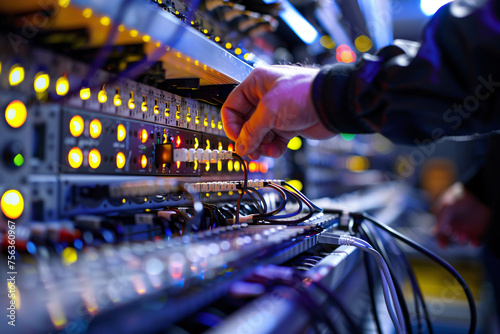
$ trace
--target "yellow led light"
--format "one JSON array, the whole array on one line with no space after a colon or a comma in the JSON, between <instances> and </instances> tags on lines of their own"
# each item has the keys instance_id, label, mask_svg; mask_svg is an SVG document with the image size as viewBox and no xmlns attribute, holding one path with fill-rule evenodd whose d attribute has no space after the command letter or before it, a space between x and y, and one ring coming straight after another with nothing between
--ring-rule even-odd
<instances>
[{"instance_id":1,"label":"yellow led light","mask_svg":"<svg viewBox=\"0 0 500 334\"><path fill-rule=\"evenodd\" d=\"M248 61L250 59L251 55L250 53L245 53L244 58L245 61Z\"/></svg>"},{"instance_id":2,"label":"yellow led light","mask_svg":"<svg viewBox=\"0 0 500 334\"><path fill-rule=\"evenodd\" d=\"M82 88L80 91L80 96L82 100L88 100L90 98L91 94L90 88Z\"/></svg>"},{"instance_id":3,"label":"yellow led light","mask_svg":"<svg viewBox=\"0 0 500 334\"><path fill-rule=\"evenodd\" d=\"M197 115L195 119L195 124L198 125L200 121L199 117Z\"/></svg>"},{"instance_id":4,"label":"yellow led light","mask_svg":"<svg viewBox=\"0 0 500 334\"><path fill-rule=\"evenodd\" d=\"M143 37L142 35L142 40L145 42L149 42L151 39L152 38L148 35L144 35Z\"/></svg>"},{"instance_id":5,"label":"yellow led light","mask_svg":"<svg viewBox=\"0 0 500 334\"><path fill-rule=\"evenodd\" d=\"M116 107L117 107L121 106L122 102L121 98L119 94L116 94L113 99L113 102Z\"/></svg>"},{"instance_id":6,"label":"yellow led light","mask_svg":"<svg viewBox=\"0 0 500 334\"><path fill-rule=\"evenodd\" d=\"M75 147L71 149L68 154L68 161L71 167L76 169L80 167L82 165L83 159L83 154L80 148L76 147Z\"/></svg>"},{"instance_id":7,"label":"yellow led light","mask_svg":"<svg viewBox=\"0 0 500 334\"><path fill-rule=\"evenodd\" d=\"M369 37L364 35L361 35L355 39L355 46L360 52L364 52L368 51L372 48L373 44L373 43Z\"/></svg>"},{"instance_id":8,"label":"yellow led light","mask_svg":"<svg viewBox=\"0 0 500 334\"><path fill-rule=\"evenodd\" d=\"M170 115L169 102L166 102L165 112L164 110L165 117L169 117Z\"/></svg>"},{"instance_id":9,"label":"yellow led light","mask_svg":"<svg viewBox=\"0 0 500 334\"><path fill-rule=\"evenodd\" d=\"M82 15L86 18L90 18L91 17L93 12L92 9L88 8L87 8L82 11Z\"/></svg>"},{"instance_id":10,"label":"yellow led light","mask_svg":"<svg viewBox=\"0 0 500 334\"><path fill-rule=\"evenodd\" d=\"M235 52L236 55L239 55L243 52L242 51L240 48L236 48L234 52Z\"/></svg>"},{"instance_id":11,"label":"yellow led light","mask_svg":"<svg viewBox=\"0 0 500 334\"><path fill-rule=\"evenodd\" d=\"M320 43L324 48L329 49L333 49L336 45L332 38L330 36L326 35L325 35L320 38Z\"/></svg>"},{"instance_id":12,"label":"yellow led light","mask_svg":"<svg viewBox=\"0 0 500 334\"><path fill-rule=\"evenodd\" d=\"M222 196L222 193L220 192L217 193L218 196Z\"/></svg>"},{"instance_id":13,"label":"yellow led light","mask_svg":"<svg viewBox=\"0 0 500 334\"><path fill-rule=\"evenodd\" d=\"M159 114L159 109L158 105L155 105L154 108L154 114Z\"/></svg>"},{"instance_id":14,"label":"yellow led light","mask_svg":"<svg viewBox=\"0 0 500 334\"><path fill-rule=\"evenodd\" d=\"M143 112L147 112L147 103L145 100L143 103L142 101L141 107L141 111Z\"/></svg>"},{"instance_id":15,"label":"yellow led light","mask_svg":"<svg viewBox=\"0 0 500 334\"><path fill-rule=\"evenodd\" d=\"M197 160L194 161L194 165L193 169L196 171L198 169L198 165L199 165Z\"/></svg>"},{"instance_id":16,"label":"yellow led light","mask_svg":"<svg viewBox=\"0 0 500 334\"><path fill-rule=\"evenodd\" d=\"M129 109L135 109L135 104L134 99L130 98L132 99L129 99L128 104Z\"/></svg>"},{"instance_id":17,"label":"yellow led light","mask_svg":"<svg viewBox=\"0 0 500 334\"><path fill-rule=\"evenodd\" d=\"M207 116L205 116L204 121L204 126L207 127L208 125L208 121Z\"/></svg>"},{"instance_id":18,"label":"yellow led light","mask_svg":"<svg viewBox=\"0 0 500 334\"><path fill-rule=\"evenodd\" d=\"M18 128L22 126L25 122L27 117L27 111L26 107L23 102L18 100L14 100L8 104L5 110L5 117L6 121L10 126L14 128Z\"/></svg>"},{"instance_id":19,"label":"yellow led light","mask_svg":"<svg viewBox=\"0 0 500 334\"><path fill-rule=\"evenodd\" d=\"M117 128L117 140L121 142L122 141L126 138L126 129L124 125L120 124L119 124Z\"/></svg>"},{"instance_id":20,"label":"yellow led light","mask_svg":"<svg viewBox=\"0 0 500 334\"><path fill-rule=\"evenodd\" d=\"M147 164L147 157L144 155L142 155L140 163L142 168L144 168L142 169L146 168Z\"/></svg>"},{"instance_id":21,"label":"yellow led light","mask_svg":"<svg viewBox=\"0 0 500 334\"><path fill-rule=\"evenodd\" d=\"M14 64L11 68L9 74L9 84L12 86L16 86L18 85L24 80L25 72L24 68L18 64Z\"/></svg>"},{"instance_id":22,"label":"yellow led light","mask_svg":"<svg viewBox=\"0 0 500 334\"><path fill-rule=\"evenodd\" d=\"M205 168L206 171L208 172L210 169L210 162L207 162Z\"/></svg>"},{"instance_id":23,"label":"yellow led light","mask_svg":"<svg viewBox=\"0 0 500 334\"><path fill-rule=\"evenodd\" d=\"M118 27L118 31L120 32L124 32L125 30L125 26L122 24L121 23Z\"/></svg>"},{"instance_id":24,"label":"yellow led light","mask_svg":"<svg viewBox=\"0 0 500 334\"><path fill-rule=\"evenodd\" d=\"M222 162L220 159L217 163L217 168L219 172L222 171Z\"/></svg>"},{"instance_id":25,"label":"yellow led light","mask_svg":"<svg viewBox=\"0 0 500 334\"><path fill-rule=\"evenodd\" d=\"M287 146L290 150L299 150L302 146L302 140L299 138L301 137L293 137L289 142Z\"/></svg>"},{"instance_id":26,"label":"yellow led light","mask_svg":"<svg viewBox=\"0 0 500 334\"><path fill-rule=\"evenodd\" d=\"M1 210L5 216L11 219L16 219L22 215L24 208L24 202L23 197L19 191L12 189L6 191L2 196L0 201L1 203Z\"/></svg>"},{"instance_id":27,"label":"yellow led light","mask_svg":"<svg viewBox=\"0 0 500 334\"><path fill-rule=\"evenodd\" d=\"M103 88L98 94L98 99L100 103L105 103L107 100L107 94L105 90Z\"/></svg>"},{"instance_id":28,"label":"yellow led light","mask_svg":"<svg viewBox=\"0 0 500 334\"><path fill-rule=\"evenodd\" d=\"M177 169L179 169L181 164L181 162L179 161L177 161L176 164Z\"/></svg>"},{"instance_id":29,"label":"yellow led light","mask_svg":"<svg viewBox=\"0 0 500 334\"><path fill-rule=\"evenodd\" d=\"M84 122L81 116L77 115L76 115L72 117L69 123L69 126L70 132L74 137L78 137L79 136L83 133L84 129Z\"/></svg>"},{"instance_id":30,"label":"yellow led light","mask_svg":"<svg viewBox=\"0 0 500 334\"><path fill-rule=\"evenodd\" d=\"M62 258L62 263L65 265L69 265L77 261L77 254L76 250L72 247L68 247L64 249L61 254Z\"/></svg>"},{"instance_id":31,"label":"yellow led light","mask_svg":"<svg viewBox=\"0 0 500 334\"><path fill-rule=\"evenodd\" d=\"M137 37L138 35L138 31L134 29L129 32L131 37Z\"/></svg>"},{"instance_id":32,"label":"yellow led light","mask_svg":"<svg viewBox=\"0 0 500 334\"><path fill-rule=\"evenodd\" d=\"M232 44L228 42L225 44L226 49L231 49L232 48Z\"/></svg>"},{"instance_id":33,"label":"yellow led light","mask_svg":"<svg viewBox=\"0 0 500 334\"><path fill-rule=\"evenodd\" d=\"M233 171L233 161L231 160L229 160L227 164L228 171L231 172Z\"/></svg>"},{"instance_id":34,"label":"yellow led light","mask_svg":"<svg viewBox=\"0 0 500 334\"><path fill-rule=\"evenodd\" d=\"M146 142L148 138L148 134L146 130L144 129L142 129L141 134L141 139L142 143L145 143Z\"/></svg>"},{"instance_id":35,"label":"yellow led light","mask_svg":"<svg viewBox=\"0 0 500 334\"><path fill-rule=\"evenodd\" d=\"M215 121L212 117L211 126L211 128L215 128L216 126Z\"/></svg>"},{"instance_id":36,"label":"yellow led light","mask_svg":"<svg viewBox=\"0 0 500 334\"><path fill-rule=\"evenodd\" d=\"M189 113L186 117L186 120L189 124L191 121L191 116Z\"/></svg>"},{"instance_id":37,"label":"yellow led light","mask_svg":"<svg viewBox=\"0 0 500 334\"><path fill-rule=\"evenodd\" d=\"M123 205L124 204L126 203L126 199L124 197L122 200Z\"/></svg>"},{"instance_id":38,"label":"yellow led light","mask_svg":"<svg viewBox=\"0 0 500 334\"><path fill-rule=\"evenodd\" d=\"M105 16L100 19L100 23L104 26L108 26L110 23L111 22L109 17Z\"/></svg>"},{"instance_id":39,"label":"yellow led light","mask_svg":"<svg viewBox=\"0 0 500 334\"><path fill-rule=\"evenodd\" d=\"M222 142L219 142L218 145L218 150L221 151L223 150L223 147Z\"/></svg>"},{"instance_id":40,"label":"yellow led light","mask_svg":"<svg viewBox=\"0 0 500 334\"><path fill-rule=\"evenodd\" d=\"M216 42L220 42L220 40L221 40L219 36L216 36L215 39Z\"/></svg>"},{"instance_id":41,"label":"yellow led light","mask_svg":"<svg viewBox=\"0 0 500 334\"><path fill-rule=\"evenodd\" d=\"M102 131L102 126L101 122L97 119L93 119L90 123L89 129L90 135L93 138L98 138L100 135Z\"/></svg>"},{"instance_id":42,"label":"yellow led light","mask_svg":"<svg viewBox=\"0 0 500 334\"><path fill-rule=\"evenodd\" d=\"M233 191L229 191L228 194L231 196L234 194Z\"/></svg>"},{"instance_id":43,"label":"yellow led light","mask_svg":"<svg viewBox=\"0 0 500 334\"><path fill-rule=\"evenodd\" d=\"M366 171L370 167L370 163L369 159L363 156L350 156L346 161L346 167L349 171L358 173Z\"/></svg>"},{"instance_id":44,"label":"yellow led light","mask_svg":"<svg viewBox=\"0 0 500 334\"><path fill-rule=\"evenodd\" d=\"M298 180L291 180L287 182L299 191L301 191L303 188L303 183Z\"/></svg>"},{"instance_id":45,"label":"yellow led light","mask_svg":"<svg viewBox=\"0 0 500 334\"><path fill-rule=\"evenodd\" d=\"M122 169L125 166L126 160L125 154L122 152L118 152L116 156L116 166L118 169Z\"/></svg>"},{"instance_id":46,"label":"yellow led light","mask_svg":"<svg viewBox=\"0 0 500 334\"><path fill-rule=\"evenodd\" d=\"M46 91L49 85L49 79L50 81L48 74L47 74L43 72L38 72L35 77L34 84L34 89L35 91L40 93Z\"/></svg>"},{"instance_id":47,"label":"yellow led light","mask_svg":"<svg viewBox=\"0 0 500 334\"><path fill-rule=\"evenodd\" d=\"M207 138L206 143L206 148L204 149L208 150L212 148L210 148L211 144L209 138L208 140Z\"/></svg>"},{"instance_id":48,"label":"yellow led light","mask_svg":"<svg viewBox=\"0 0 500 334\"><path fill-rule=\"evenodd\" d=\"M56 91L57 95L61 96L65 96L68 93L69 89L69 82L66 76L61 76L63 77L58 78L56 82Z\"/></svg>"},{"instance_id":49,"label":"yellow led light","mask_svg":"<svg viewBox=\"0 0 500 334\"><path fill-rule=\"evenodd\" d=\"M234 170L237 172L241 171L240 170L240 163L239 161L235 161L234 164Z\"/></svg>"},{"instance_id":50,"label":"yellow led light","mask_svg":"<svg viewBox=\"0 0 500 334\"><path fill-rule=\"evenodd\" d=\"M194 146L194 150L195 149L197 150L199 147L199 141L197 137L195 137L194 142L195 142Z\"/></svg>"},{"instance_id":51,"label":"yellow led light","mask_svg":"<svg viewBox=\"0 0 500 334\"><path fill-rule=\"evenodd\" d=\"M92 149L89 153L88 157L88 161L91 168L95 169L99 167L101 162L101 156L100 152L96 149Z\"/></svg>"},{"instance_id":52,"label":"yellow led light","mask_svg":"<svg viewBox=\"0 0 500 334\"><path fill-rule=\"evenodd\" d=\"M217 126L219 130L222 130L223 128L222 122L220 121L219 121Z\"/></svg>"},{"instance_id":53,"label":"yellow led light","mask_svg":"<svg viewBox=\"0 0 500 334\"><path fill-rule=\"evenodd\" d=\"M58 0L58 3L60 7L65 8L69 6L70 2L70 0Z\"/></svg>"},{"instance_id":54,"label":"yellow led light","mask_svg":"<svg viewBox=\"0 0 500 334\"><path fill-rule=\"evenodd\" d=\"M175 117L176 119L180 119L180 105L176 105L176 113Z\"/></svg>"}]
</instances>

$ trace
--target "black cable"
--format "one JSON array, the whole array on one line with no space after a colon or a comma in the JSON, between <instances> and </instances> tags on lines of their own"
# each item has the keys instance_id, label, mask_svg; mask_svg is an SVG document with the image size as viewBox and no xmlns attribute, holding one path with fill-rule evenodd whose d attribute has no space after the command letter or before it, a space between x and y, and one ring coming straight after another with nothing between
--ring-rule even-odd
<instances>
[{"instance_id":1,"label":"black cable","mask_svg":"<svg viewBox=\"0 0 500 334\"><path fill-rule=\"evenodd\" d=\"M239 224L239 219L240 211L239 213L241 203L243 196L247 190L248 178L248 171L245 160L239 155L238 154L233 152L232 154L233 158L234 158L239 161L242 167L244 175L244 182L242 191L238 199L236 209L235 220L235 224Z\"/></svg>"},{"instance_id":2,"label":"black cable","mask_svg":"<svg viewBox=\"0 0 500 334\"><path fill-rule=\"evenodd\" d=\"M400 301L401 308L406 326L406 330L411 334L412 332L411 323L407 304L403 293L400 285L396 278L395 270L390 260L385 249L371 233L370 231L366 230L362 224L358 225L359 230L363 232L368 241L375 250L379 252L387 264L388 269L391 276L397 296Z\"/></svg>"},{"instance_id":3,"label":"black cable","mask_svg":"<svg viewBox=\"0 0 500 334\"><path fill-rule=\"evenodd\" d=\"M267 212L267 204L263 196L262 195L256 188L252 187L248 187L246 188L256 194L259 198L261 202L261 207L263 211L263 213Z\"/></svg>"},{"instance_id":4,"label":"black cable","mask_svg":"<svg viewBox=\"0 0 500 334\"><path fill-rule=\"evenodd\" d=\"M399 258L403 264L406 271L408 277L409 277L413 292L415 301L415 306L417 314L418 319L418 334L423 332L420 316L421 318L419 302L421 306L424 314L425 320L429 334L433 334L432 322L430 318L426 303L412 267L407 258L402 251L398 249L400 251ZM370 226L366 225L365 227L373 234L375 233L370 230ZM391 243L395 248L398 245ZM364 222L360 224L365 225Z\"/></svg>"},{"instance_id":5,"label":"black cable","mask_svg":"<svg viewBox=\"0 0 500 334\"><path fill-rule=\"evenodd\" d=\"M374 287L374 280L371 274L372 274L371 268L370 268L368 255L367 253L363 253L363 257L365 269L366 274L368 282L370 297L371 306L372 310L372 314L376 325L378 334L382 334L382 331L380 321L378 315L378 308L376 304L376 301Z\"/></svg>"},{"instance_id":6,"label":"black cable","mask_svg":"<svg viewBox=\"0 0 500 334\"><path fill-rule=\"evenodd\" d=\"M411 240L395 230L380 222L375 218L367 214L361 213L351 213L351 216L356 218L365 219L373 223L377 227L383 230L412 248L422 253L441 266L450 273L461 286L466 296L470 310L470 321L469 334L474 334L477 326L477 312L475 302L471 291L468 285L461 275L446 261L435 254L431 251Z\"/></svg>"}]
</instances>

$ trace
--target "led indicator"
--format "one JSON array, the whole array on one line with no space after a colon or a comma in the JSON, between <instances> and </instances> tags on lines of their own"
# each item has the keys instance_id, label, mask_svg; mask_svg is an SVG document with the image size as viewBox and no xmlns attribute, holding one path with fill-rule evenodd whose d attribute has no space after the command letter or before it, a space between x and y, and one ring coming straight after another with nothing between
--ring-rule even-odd
<instances>
[{"instance_id":1,"label":"led indicator","mask_svg":"<svg viewBox=\"0 0 500 334\"><path fill-rule=\"evenodd\" d=\"M121 98L119 94L116 94L113 99L113 102L116 107L117 107L121 106L122 102Z\"/></svg>"},{"instance_id":2,"label":"led indicator","mask_svg":"<svg viewBox=\"0 0 500 334\"><path fill-rule=\"evenodd\" d=\"M141 166L143 169L146 168L147 164L147 157L144 155L142 155L140 162Z\"/></svg>"},{"instance_id":3,"label":"led indicator","mask_svg":"<svg viewBox=\"0 0 500 334\"><path fill-rule=\"evenodd\" d=\"M23 197L19 191L12 189L5 192L2 197L0 203L1 201L1 210L5 216L11 219L17 219L23 213L24 207L24 202Z\"/></svg>"},{"instance_id":4,"label":"led indicator","mask_svg":"<svg viewBox=\"0 0 500 334\"><path fill-rule=\"evenodd\" d=\"M234 170L237 172L241 171L240 170L240 163L239 161L235 161L234 164Z\"/></svg>"},{"instance_id":5,"label":"led indicator","mask_svg":"<svg viewBox=\"0 0 500 334\"><path fill-rule=\"evenodd\" d=\"M46 91L49 85L49 79L50 81L48 74L47 74L43 72L38 72L35 77L34 84L34 90L39 93L44 92Z\"/></svg>"},{"instance_id":6,"label":"led indicator","mask_svg":"<svg viewBox=\"0 0 500 334\"><path fill-rule=\"evenodd\" d=\"M70 132L74 137L78 137L79 136L83 133L84 127L84 122L81 116L77 115L76 115L72 117L69 123L69 126Z\"/></svg>"},{"instance_id":7,"label":"led indicator","mask_svg":"<svg viewBox=\"0 0 500 334\"><path fill-rule=\"evenodd\" d=\"M302 146L302 141L300 137L293 137L289 142L287 146L290 150L295 150L293 151L299 150Z\"/></svg>"},{"instance_id":8,"label":"led indicator","mask_svg":"<svg viewBox=\"0 0 500 334\"><path fill-rule=\"evenodd\" d=\"M69 82L66 76L61 76L63 77L58 78L56 82L56 91L57 95L61 96L65 96L68 93L69 89Z\"/></svg>"},{"instance_id":9,"label":"led indicator","mask_svg":"<svg viewBox=\"0 0 500 334\"><path fill-rule=\"evenodd\" d=\"M175 145L177 148L180 147L181 143L181 139L180 136L177 136L176 138Z\"/></svg>"},{"instance_id":10,"label":"led indicator","mask_svg":"<svg viewBox=\"0 0 500 334\"><path fill-rule=\"evenodd\" d=\"M18 153L14 158L13 161L14 165L18 167L22 166L24 162L24 156L23 158L22 154Z\"/></svg>"},{"instance_id":11,"label":"led indicator","mask_svg":"<svg viewBox=\"0 0 500 334\"><path fill-rule=\"evenodd\" d=\"M231 172L233 171L233 161L231 160L229 160L227 164L228 171Z\"/></svg>"},{"instance_id":12,"label":"led indicator","mask_svg":"<svg viewBox=\"0 0 500 334\"><path fill-rule=\"evenodd\" d=\"M82 164L83 160L83 155L81 149L77 147L75 147L71 149L68 154L68 161L71 167L75 169L79 168Z\"/></svg>"},{"instance_id":13,"label":"led indicator","mask_svg":"<svg viewBox=\"0 0 500 334\"><path fill-rule=\"evenodd\" d=\"M101 157L100 152L96 149L92 149L89 153L88 160L89 164L92 169L95 169L99 167L101 162Z\"/></svg>"},{"instance_id":14,"label":"led indicator","mask_svg":"<svg viewBox=\"0 0 500 334\"><path fill-rule=\"evenodd\" d=\"M89 127L90 135L93 138L98 138L100 135L102 131L102 127L101 122L97 119L93 119L95 120L92 120Z\"/></svg>"},{"instance_id":15,"label":"led indicator","mask_svg":"<svg viewBox=\"0 0 500 334\"><path fill-rule=\"evenodd\" d=\"M146 143L146 142L148 138L148 134L146 130L144 129L142 129L141 134L141 139L142 143Z\"/></svg>"},{"instance_id":16,"label":"led indicator","mask_svg":"<svg viewBox=\"0 0 500 334\"><path fill-rule=\"evenodd\" d=\"M223 147L222 142L219 142L218 145L218 150L221 151L223 150Z\"/></svg>"},{"instance_id":17,"label":"led indicator","mask_svg":"<svg viewBox=\"0 0 500 334\"><path fill-rule=\"evenodd\" d=\"M195 142L194 146L194 150L195 149L197 150L199 147L199 141L197 137L195 137L194 142Z\"/></svg>"},{"instance_id":18,"label":"led indicator","mask_svg":"<svg viewBox=\"0 0 500 334\"><path fill-rule=\"evenodd\" d=\"M125 154L122 152L118 152L116 156L116 165L118 169L122 169L125 166L126 160Z\"/></svg>"},{"instance_id":19,"label":"led indicator","mask_svg":"<svg viewBox=\"0 0 500 334\"><path fill-rule=\"evenodd\" d=\"M14 100L8 104L5 110L5 117L6 121L10 126L14 128L18 128L22 126L25 122L27 117L27 111L26 107L23 102L18 100Z\"/></svg>"},{"instance_id":20,"label":"led indicator","mask_svg":"<svg viewBox=\"0 0 500 334\"><path fill-rule=\"evenodd\" d=\"M179 161L177 161L176 164L177 169L179 169L181 164L181 162Z\"/></svg>"},{"instance_id":21,"label":"led indicator","mask_svg":"<svg viewBox=\"0 0 500 334\"><path fill-rule=\"evenodd\" d=\"M80 91L80 96L82 100L88 100L90 98L91 94L90 88L82 88Z\"/></svg>"},{"instance_id":22,"label":"led indicator","mask_svg":"<svg viewBox=\"0 0 500 334\"><path fill-rule=\"evenodd\" d=\"M11 68L9 74L9 82L11 86L16 86L18 85L24 80L25 72L24 68L18 64L14 64Z\"/></svg>"},{"instance_id":23,"label":"led indicator","mask_svg":"<svg viewBox=\"0 0 500 334\"><path fill-rule=\"evenodd\" d=\"M98 94L98 99L100 103L105 103L107 100L107 94L105 90L103 88Z\"/></svg>"},{"instance_id":24,"label":"led indicator","mask_svg":"<svg viewBox=\"0 0 500 334\"><path fill-rule=\"evenodd\" d=\"M117 140L121 142L122 141L126 138L126 130L124 125L120 124L119 124L117 128Z\"/></svg>"}]
</instances>

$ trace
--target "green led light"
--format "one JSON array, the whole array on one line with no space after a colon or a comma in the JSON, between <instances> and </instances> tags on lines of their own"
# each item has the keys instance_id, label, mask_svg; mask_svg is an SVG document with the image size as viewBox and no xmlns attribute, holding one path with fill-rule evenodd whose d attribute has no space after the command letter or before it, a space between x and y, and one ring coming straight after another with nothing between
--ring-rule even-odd
<instances>
[{"instance_id":1,"label":"green led light","mask_svg":"<svg viewBox=\"0 0 500 334\"><path fill-rule=\"evenodd\" d=\"M13 160L14 164L18 167L22 166L24 162L24 158L23 157L20 153L16 155Z\"/></svg>"},{"instance_id":2,"label":"green led light","mask_svg":"<svg viewBox=\"0 0 500 334\"><path fill-rule=\"evenodd\" d=\"M340 134L343 140L344 139L346 141L350 141L354 139L355 138L355 134L340 133L342 134Z\"/></svg>"}]
</instances>

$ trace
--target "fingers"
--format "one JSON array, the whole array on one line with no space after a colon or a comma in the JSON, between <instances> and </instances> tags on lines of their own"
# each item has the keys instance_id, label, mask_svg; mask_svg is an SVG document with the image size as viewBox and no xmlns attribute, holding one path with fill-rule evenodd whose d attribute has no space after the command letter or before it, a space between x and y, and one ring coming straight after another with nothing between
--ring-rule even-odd
<instances>
[{"instance_id":1,"label":"fingers","mask_svg":"<svg viewBox=\"0 0 500 334\"><path fill-rule=\"evenodd\" d=\"M263 141L265 136L273 129L276 112L272 110L272 103L264 97L258 104L256 109L247 122L244 123L242 127L236 142L236 152L242 156L251 154L258 149Z\"/></svg>"},{"instance_id":2,"label":"fingers","mask_svg":"<svg viewBox=\"0 0 500 334\"><path fill-rule=\"evenodd\" d=\"M221 112L224 129L228 137L233 140L237 139L244 123L251 115L253 113L259 102L261 93L261 89L257 86L258 82L253 71L240 85L238 85L228 97L222 107Z\"/></svg>"}]
</instances>

